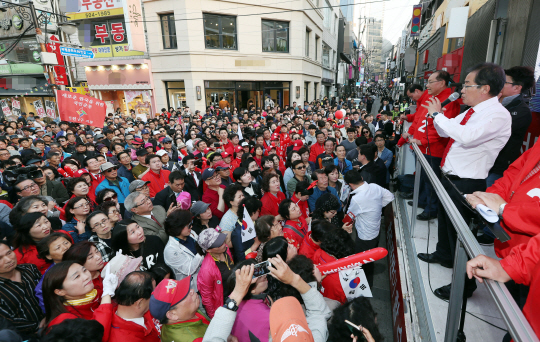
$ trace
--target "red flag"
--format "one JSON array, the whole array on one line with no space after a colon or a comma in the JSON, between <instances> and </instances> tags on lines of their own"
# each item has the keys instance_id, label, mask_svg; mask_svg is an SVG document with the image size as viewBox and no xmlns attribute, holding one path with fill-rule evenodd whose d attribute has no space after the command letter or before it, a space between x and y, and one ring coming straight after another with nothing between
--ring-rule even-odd
<instances>
[{"instance_id":1,"label":"red flag","mask_svg":"<svg viewBox=\"0 0 540 342\"><path fill-rule=\"evenodd\" d=\"M104 101L88 96L76 93L69 92L67 91L57 90L57 96L58 108L60 115L60 119L63 121L73 122L98 127L104 127L106 112L106 104Z\"/></svg>"}]
</instances>

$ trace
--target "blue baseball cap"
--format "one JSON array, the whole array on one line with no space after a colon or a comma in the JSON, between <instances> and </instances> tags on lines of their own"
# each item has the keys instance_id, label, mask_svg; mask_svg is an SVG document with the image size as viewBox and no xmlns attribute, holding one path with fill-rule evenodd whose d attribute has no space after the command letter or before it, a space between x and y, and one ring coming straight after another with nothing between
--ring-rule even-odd
<instances>
[{"instance_id":1,"label":"blue baseball cap","mask_svg":"<svg viewBox=\"0 0 540 342\"><path fill-rule=\"evenodd\" d=\"M141 134L149 134L150 133L148 129L143 129L141 132Z\"/></svg>"}]
</instances>

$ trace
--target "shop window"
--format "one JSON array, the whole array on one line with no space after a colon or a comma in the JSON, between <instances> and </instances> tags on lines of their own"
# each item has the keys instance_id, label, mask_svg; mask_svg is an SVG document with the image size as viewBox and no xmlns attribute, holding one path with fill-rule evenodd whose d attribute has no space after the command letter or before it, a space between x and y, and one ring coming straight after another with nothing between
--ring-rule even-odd
<instances>
[{"instance_id":1,"label":"shop window","mask_svg":"<svg viewBox=\"0 0 540 342\"><path fill-rule=\"evenodd\" d=\"M289 53L289 22L262 20L262 52L270 52Z\"/></svg>"},{"instance_id":2,"label":"shop window","mask_svg":"<svg viewBox=\"0 0 540 342\"><path fill-rule=\"evenodd\" d=\"M229 16L210 14L203 14L205 41L206 48L211 49L222 49L237 50L236 16Z\"/></svg>"},{"instance_id":3,"label":"shop window","mask_svg":"<svg viewBox=\"0 0 540 342\"><path fill-rule=\"evenodd\" d=\"M175 28L174 14L165 14L160 15L161 27L162 31L163 49L176 49L177 47L176 29Z\"/></svg>"},{"instance_id":4,"label":"shop window","mask_svg":"<svg viewBox=\"0 0 540 342\"><path fill-rule=\"evenodd\" d=\"M184 107L187 105L184 81L172 81L170 82L165 82L165 86L167 94L167 101L168 107L166 108L172 107L176 109L179 107Z\"/></svg>"}]
</instances>

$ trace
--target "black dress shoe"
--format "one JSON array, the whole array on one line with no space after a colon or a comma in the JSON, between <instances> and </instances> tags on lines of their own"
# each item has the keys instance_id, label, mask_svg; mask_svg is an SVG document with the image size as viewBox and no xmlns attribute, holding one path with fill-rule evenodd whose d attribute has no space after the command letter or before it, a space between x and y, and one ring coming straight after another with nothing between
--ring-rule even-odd
<instances>
[{"instance_id":1,"label":"black dress shoe","mask_svg":"<svg viewBox=\"0 0 540 342\"><path fill-rule=\"evenodd\" d=\"M488 246L489 245L493 245L494 243L494 238L491 237L486 234L484 234L476 238L478 242L480 245L484 245Z\"/></svg>"},{"instance_id":2,"label":"black dress shoe","mask_svg":"<svg viewBox=\"0 0 540 342\"><path fill-rule=\"evenodd\" d=\"M451 262L445 261L442 260L433 253L431 254L424 253L420 253L416 256L421 260L428 263L437 263L446 268L453 268L453 264Z\"/></svg>"},{"instance_id":3,"label":"black dress shoe","mask_svg":"<svg viewBox=\"0 0 540 342\"><path fill-rule=\"evenodd\" d=\"M426 213L425 211L417 215L417 220L424 221L426 221L437 218L437 215L433 215L427 214Z\"/></svg>"},{"instance_id":4,"label":"black dress shoe","mask_svg":"<svg viewBox=\"0 0 540 342\"><path fill-rule=\"evenodd\" d=\"M404 199L409 200L413 199L413 193L411 192L409 193L402 193L401 192L400 197Z\"/></svg>"},{"instance_id":5,"label":"black dress shoe","mask_svg":"<svg viewBox=\"0 0 540 342\"><path fill-rule=\"evenodd\" d=\"M425 206L420 204L418 204L417 207L420 208L425 209ZM409 201L406 203L410 206L413 206L413 201Z\"/></svg>"},{"instance_id":6,"label":"black dress shoe","mask_svg":"<svg viewBox=\"0 0 540 342\"><path fill-rule=\"evenodd\" d=\"M434 291L435 296L443 300L447 300L448 301L450 297L451 288L451 284L448 285L444 286L443 286L439 288ZM465 288L464 291L464 295L468 298L470 298L473 294L476 289L476 284L471 288Z\"/></svg>"}]
</instances>

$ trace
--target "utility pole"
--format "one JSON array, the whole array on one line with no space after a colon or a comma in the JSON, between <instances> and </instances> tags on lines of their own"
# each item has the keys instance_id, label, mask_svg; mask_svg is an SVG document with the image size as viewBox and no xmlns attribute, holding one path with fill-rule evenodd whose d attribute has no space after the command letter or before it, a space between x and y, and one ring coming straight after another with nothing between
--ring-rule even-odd
<instances>
[{"instance_id":1,"label":"utility pole","mask_svg":"<svg viewBox=\"0 0 540 342\"><path fill-rule=\"evenodd\" d=\"M29 6L33 23L35 28L36 34L36 38L38 41L42 52L47 52L46 46L44 42L41 41L42 32L37 19L35 9L33 2L34 1L29 1ZM53 91L57 90L57 86L55 83L55 79L53 70L48 65L44 64L43 66L45 69L49 77L49 82Z\"/></svg>"}]
</instances>

